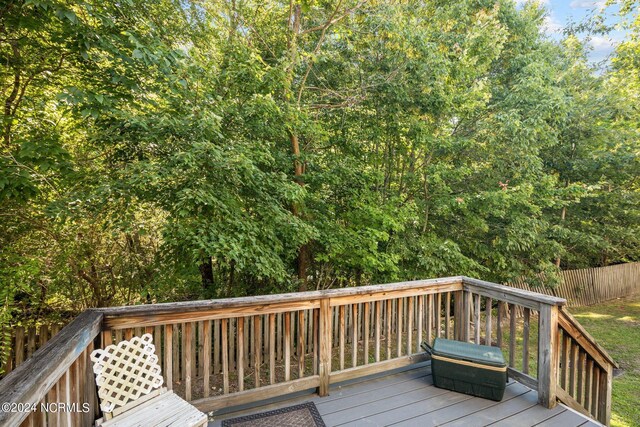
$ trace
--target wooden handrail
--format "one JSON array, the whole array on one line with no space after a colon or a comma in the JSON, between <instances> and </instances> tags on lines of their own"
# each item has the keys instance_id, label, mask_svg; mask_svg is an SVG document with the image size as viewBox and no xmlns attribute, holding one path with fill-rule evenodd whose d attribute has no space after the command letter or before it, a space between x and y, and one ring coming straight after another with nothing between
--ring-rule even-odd
<instances>
[{"instance_id":1,"label":"wooden handrail","mask_svg":"<svg viewBox=\"0 0 640 427\"><path fill-rule=\"evenodd\" d=\"M618 365L603 347L600 346L596 341L573 316L566 309L562 308L559 312L559 326L569 333L573 339L577 341L588 353L592 357L599 363L602 368L606 369L610 365L618 369Z\"/></svg>"},{"instance_id":2,"label":"wooden handrail","mask_svg":"<svg viewBox=\"0 0 640 427\"><path fill-rule=\"evenodd\" d=\"M94 309L98 311L104 313L106 317L117 316L134 316L138 314L156 314L173 313L177 311L207 311L213 309L226 309L250 306L258 306L268 304L286 302L300 302L330 298L334 299L340 297L396 292L441 284L453 284L462 283L464 276L451 276L451 277L400 282L377 285L373 285L334 289L278 294L228 298L194 301L168 303L148 304L133 306L123 306ZM526 292L514 288L513 290L519 292Z\"/></svg>"},{"instance_id":3,"label":"wooden handrail","mask_svg":"<svg viewBox=\"0 0 640 427\"><path fill-rule=\"evenodd\" d=\"M33 356L7 375L1 382L0 395L0 403L12 403L36 407L87 348L100 333L103 314L94 310L86 310L77 317L41 348L35 352ZM7 411L0 411L0 426L17 426L33 412ZM66 402L61 397L58 402ZM91 408L92 413L95 408Z\"/></svg>"},{"instance_id":4,"label":"wooden handrail","mask_svg":"<svg viewBox=\"0 0 640 427\"><path fill-rule=\"evenodd\" d=\"M607 423L610 415L610 384L614 361L563 307L567 300L462 276L446 278L287 294L95 309L84 312L19 368L12 372L1 382L0 402L38 402L68 396L68 383L82 373L93 384L86 360L96 338L100 335L103 347L113 342L146 332L152 332L163 364L167 388L174 386L199 408L209 411L231 404L239 404L315 387L321 396L328 394L330 384L410 364L424 359L419 346L420 341L442 336L465 341L492 343L494 336L501 347L505 316L509 316L509 371L513 377L538 390L540 404L552 408L558 400ZM538 323L537 376L529 376L529 319L537 313ZM581 366L594 366L587 386L576 387L575 360L570 375L567 370L569 354L579 354ZM516 355L517 312L524 316L522 332L522 370L515 365ZM0 424L16 425L30 415L0 412ZM192 388L199 379L204 388L196 395L192 395ZM219 391L210 394L210 377ZM497 320L492 320L495 303L497 303ZM85 398L92 394L84 387Z\"/></svg>"},{"instance_id":5,"label":"wooden handrail","mask_svg":"<svg viewBox=\"0 0 640 427\"><path fill-rule=\"evenodd\" d=\"M463 276L462 280L466 291L477 293L490 297L532 309L539 310L541 304L557 306L563 306L567 303L566 299L515 288L499 284Z\"/></svg>"},{"instance_id":6,"label":"wooden handrail","mask_svg":"<svg viewBox=\"0 0 640 427\"><path fill-rule=\"evenodd\" d=\"M442 278L347 288L269 295L188 302L150 304L135 306L126 306L96 309L104 314L104 325L106 329L113 329L150 326L201 320L209 320L260 314L278 313L293 310L319 309L321 300L329 299L333 307L347 302L374 301L392 297L409 296L417 292L436 293L440 291L439 287L448 287L459 285L458 289L462 289L462 276Z\"/></svg>"}]
</instances>

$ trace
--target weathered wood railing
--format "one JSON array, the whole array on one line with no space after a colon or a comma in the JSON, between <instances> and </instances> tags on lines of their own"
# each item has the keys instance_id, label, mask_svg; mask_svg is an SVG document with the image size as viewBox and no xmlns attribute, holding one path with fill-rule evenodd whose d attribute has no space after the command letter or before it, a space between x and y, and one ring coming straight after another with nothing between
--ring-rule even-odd
<instances>
[{"instance_id":1,"label":"weathered wood railing","mask_svg":"<svg viewBox=\"0 0 640 427\"><path fill-rule=\"evenodd\" d=\"M93 310L87 310L81 314L32 355L33 356L7 375L0 383L0 425L5 426L77 426L91 425L99 412L95 387L89 356L95 345L94 340L100 336L103 314Z\"/></svg>"},{"instance_id":2,"label":"weathered wood railing","mask_svg":"<svg viewBox=\"0 0 640 427\"><path fill-rule=\"evenodd\" d=\"M559 365L557 393L558 399L568 406L603 423L608 425L611 417L611 399L613 368L618 366L608 354L565 309L561 309L558 316L557 347L559 354Z\"/></svg>"},{"instance_id":3,"label":"weathered wood railing","mask_svg":"<svg viewBox=\"0 0 640 427\"><path fill-rule=\"evenodd\" d=\"M438 279L302 293L112 308L87 311L64 329L30 359L0 382L0 399L9 402L52 401L89 403L92 415L96 413L95 395L85 395L94 388L87 360L96 335L96 345L104 346L147 332L153 334L167 386L202 410L209 411L316 387L320 395L327 395L330 384L426 360L419 343L441 337L500 345L507 354L511 376L538 391L540 402L547 407L554 406L557 398L606 423L609 416L612 361L561 308L566 300L463 277ZM56 425L57 417L70 417L68 413L19 415L0 413L0 424L16 425L24 419L35 424ZM569 337L584 371L562 357L564 336ZM30 376L33 388L17 387L35 365L46 368L44 377ZM64 363L53 365L47 354L67 355ZM76 337L73 346L63 339L70 334ZM568 369L570 380L562 382L562 373ZM523 309L522 322L513 314ZM86 380L74 389L75 379ZM15 387L15 392L7 392L6 387Z\"/></svg>"}]
</instances>

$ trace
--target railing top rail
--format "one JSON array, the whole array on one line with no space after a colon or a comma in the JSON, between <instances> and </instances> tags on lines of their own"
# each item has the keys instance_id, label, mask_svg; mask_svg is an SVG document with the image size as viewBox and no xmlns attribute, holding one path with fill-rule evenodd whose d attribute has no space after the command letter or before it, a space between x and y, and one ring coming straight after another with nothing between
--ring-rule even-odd
<instances>
[{"instance_id":1,"label":"railing top rail","mask_svg":"<svg viewBox=\"0 0 640 427\"><path fill-rule=\"evenodd\" d=\"M618 365L608 353L605 349L600 346L596 341L584 328L573 315L564 309L559 310L559 323L561 327L571 334L572 337L586 350L593 355L596 351L606 362L610 363L613 367L618 368Z\"/></svg>"},{"instance_id":2,"label":"railing top rail","mask_svg":"<svg viewBox=\"0 0 640 427\"><path fill-rule=\"evenodd\" d=\"M470 290L481 290L498 298L528 307L536 309L535 304L542 304L558 306L563 306L567 304L566 299L547 295L530 291L515 288L490 282L463 276L462 278L463 284L470 288L476 288Z\"/></svg>"},{"instance_id":3,"label":"railing top rail","mask_svg":"<svg viewBox=\"0 0 640 427\"><path fill-rule=\"evenodd\" d=\"M90 309L83 312L51 339L41 348L35 352L33 356L7 375L0 383L0 402L7 403L38 404L100 332L103 314L95 310ZM30 412L10 412L0 411L0 425L17 425L28 416Z\"/></svg>"},{"instance_id":4,"label":"railing top rail","mask_svg":"<svg viewBox=\"0 0 640 427\"><path fill-rule=\"evenodd\" d=\"M134 306L123 306L97 309L107 317L138 316L147 314L154 315L181 312L189 312L206 311L218 309L227 309L237 307L245 307L265 305L276 303L292 303L312 300L316 301L324 299L371 294L390 293L439 285L456 284L462 284L462 275L444 278L412 281L337 289L257 296L182 302L149 304Z\"/></svg>"},{"instance_id":5,"label":"railing top rail","mask_svg":"<svg viewBox=\"0 0 640 427\"><path fill-rule=\"evenodd\" d=\"M339 298L404 291L432 286L464 284L473 286L489 292L493 292L497 296L504 296L506 300L521 303L526 306L535 306L539 303L559 306L567 304L565 299L518 289L494 283L462 276L454 276L452 277L402 282L347 288L303 292L210 300L149 304L134 306L124 306L96 309L104 314L106 318L113 318L133 316L156 315L191 312L208 311L219 309L229 309L237 307L245 307L260 306L278 303L294 303L308 301L318 301L324 299Z\"/></svg>"}]
</instances>

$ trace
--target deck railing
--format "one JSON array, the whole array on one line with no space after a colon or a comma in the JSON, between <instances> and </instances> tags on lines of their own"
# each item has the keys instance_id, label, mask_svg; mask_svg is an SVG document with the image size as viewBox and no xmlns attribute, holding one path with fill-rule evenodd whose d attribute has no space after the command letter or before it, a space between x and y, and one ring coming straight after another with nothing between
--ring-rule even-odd
<instances>
[{"instance_id":1,"label":"deck railing","mask_svg":"<svg viewBox=\"0 0 640 427\"><path fill-rule=\"evenodd\" d=\"M0 425L89 425L99 412L88 356L95 345L101 347L147 332L153 334L167 386L205 412L316 387L321 396L328 394L330 384L411 364L426 359L419 343L439 337L499 345L508 357L510 376L538 391L540 404L553 408L558 399L608 425L610 414L612 360L562 307L566 300L464 277L447 278L351 288L276 295L88 310L76 319L23 364L0 381L0 401L17 405L58 403L78 405L74 413L72 406L53 412L0 411ZM514 314L519 310L524 311L520 321Z\"/></svg>"}]
</instances>

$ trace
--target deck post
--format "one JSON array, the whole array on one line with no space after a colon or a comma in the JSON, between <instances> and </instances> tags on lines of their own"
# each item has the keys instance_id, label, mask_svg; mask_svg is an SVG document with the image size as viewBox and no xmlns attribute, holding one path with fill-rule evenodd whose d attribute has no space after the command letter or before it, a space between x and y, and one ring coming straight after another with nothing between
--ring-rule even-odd
<instances>
[{"instance_id":1,"label":"deck post","mask_svg":"<svg viewBox=\"0 0 640 427\"><path fill-rule=\"evenodd\" d=\"M541 304L539 312L538 375L538 400L540 404L548 408L552 408L556 406L557 402L556 393L558 366L558 360L559 350L557 340L558 316L558 306L546 304Z\"/></svg>"},{"instance_id":2,"label":"deck post","mask_svg":"<svg viewBox=\"0 0 640 427\"><path fill-rule=\"evenodd\" d=\"M318 393L321 397L329 395L329 391L331 368L331 355L332 319L330 302L329 298L320 299L319 318L319 344L318 348L319 354L319 384Z\"/></svg>"}]
</instances>

